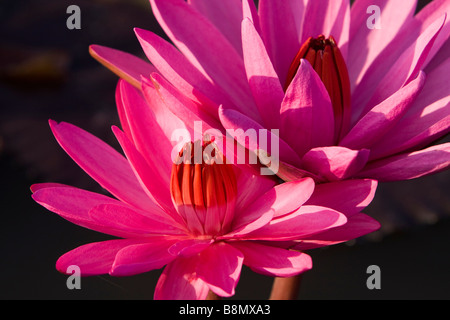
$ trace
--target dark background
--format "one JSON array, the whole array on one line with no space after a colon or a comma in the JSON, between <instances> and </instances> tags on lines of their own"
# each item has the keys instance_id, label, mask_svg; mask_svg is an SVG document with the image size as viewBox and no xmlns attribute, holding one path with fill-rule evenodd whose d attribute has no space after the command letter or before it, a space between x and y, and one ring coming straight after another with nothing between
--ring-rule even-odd
<instances>
[{"instance_id":1,"label":"dark background","mask_svg":"<svg viewBox=\"0 0 450 320\"><path fill-rule=\"evenodd\" d=\"M58 146L48 127L48 119L70 122L93 133L114 146L118 147L110 130L111 124L118 124L115 108L114 93L117 77L94 60L88 53L89 44L100 44L144 56L131 28L137 27L162 33L153 16L148 0L43 1L17 0L0 3L0 100L0 181L1 225L0 298L18 300L89 299L151 299L160 270L132 277L116 278L106 275L81 279L81 290L69 290L66 286L67 277L55 271L55 262L60 255L82 244L109 239L105 235L81 228L66 221L35 203L30 196L29 185L39 182L59 182L100 192L98 185L87 177ZM310 252L315 267L303 276L299 299L450 299L450 261L448 250L450 235L450 200L449 191L450 171L435 175L410 181L380 184L376 198L366 211L380 221L383 226L380 231L356 241ZM244 267L234 299L268 299L272 279L252 272ZM81 30L67 30L66 25L66 7L76 3L81 9ZM381 290L370 290L366 287L367 269L371 264L381 267ZM429 1L419 1L420 6Z\"/></svg>"}]
</instances>

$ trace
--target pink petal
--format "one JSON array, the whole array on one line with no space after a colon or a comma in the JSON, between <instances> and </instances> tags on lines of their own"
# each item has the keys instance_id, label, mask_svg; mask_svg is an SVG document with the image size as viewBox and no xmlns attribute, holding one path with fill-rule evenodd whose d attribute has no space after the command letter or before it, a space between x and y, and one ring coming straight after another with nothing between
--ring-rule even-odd
<instances>
[{"instance_id":1,"label":"pink petal","mask_svg":"<svg viewBox=\"0 0 450 320\"><path fill-rule=\"evenodd\" d=\"M168 248L178 240L166 239L162 237L153 237L146 240L142 243L131 245L119 250L115 257L114 262L111 268L110 275L115 276L129 276L142 273L161 268L175 259L176 257L168 252Z\"/></svg>"},{"instance_id":2,"label":"pink petal","mask_svg":"<svg viewBox=\"0 0 450 320\"><path fill-rule=\"evenodd\" d=\"M447 87L443 84L447 81L450 70L450 58L440 66L436 68L428 75L422 92L408 111L393 129L389 132L389 136L385 139L381 140L371 148L371 159L377 159L408 150L421 148L426 146L448 133L450 128L450 98Z\"/></svg>"},{"instance_id":3,"label":"pink petal","mask_svg":"<svg viewBox=\"0 0 450 320\"><path fill-rule=\"evenodd\" d=\"M99 204L89 210L89 215L94 222L97 222L103 226L115 230L124 231L144 237L155 234L163 234L168 235L185 234L183 227L178 224L166 214L150 214L146 212L141 212L137 209L134 209L124 205L118 204Z\"/></svg>"},{"instance_id":4,"label":"pink petal","mask_svg":"<svg viewBox=\"0 0 450 320\"><path fill-rule=\"evenodd\" d=\"M109 273L110 270L118 251L125 247L139 243L142 240L132 239L123 239L118 240L111 240L83 245L66 253L60 257L56 263L56 269L60 272L67 273L68 267L72 265L77 265L80 269L81 276L88 276L105 274Z\"/></svg>"},{"instance_id":5,"label":"pink petal","mask_svg":"<svg viewBox=\"0 0 450 320\"><path fill-rule=\"evenodd\" d=\"M216 27L227 39L234 47L238 53L242 52L241 38L240 35L240 25L243 17L241 0L216 1L206 0L190 0L189 2L193 8L194 8L204 16L212 23L216 26Z\"/></svg>"},{"instance_id":6,"label":"pink petal","mask_svg":"<svg viewBox=\"0 0 450 320\"><path fill-rule=\"evenodd\" d=\"M102 206L122 207L125 211L132 211L133 209L115 199L99 194L68 186L54 187L50 186L38 187L32 195L34 200L49 210L56 213L65 219L75 224L100 232L121 237L133 237L141 235L146 232L143 227L126 225L118 226L118 222L108 221L109 218L101 219L106 213L99 212L96 219L92 217L92 209L97 213ZM170 224L170 220L166 219L164 214L159 208L155 206L155 210L142 212L143 215L153 217L152 220L158 219L164 223L159 226ZM145 221L152 218L144 217L140 217ZM148 234L154 227L149 227ZM133 218L137 220L138 216Z\"/></svg>"},{"instance_id":7,"label":"pink petal","mask_svg":"<svg viewBox=\"0 0 450 320\"><path fill-rule=\"evenodd\" d=\"M135 174L142 186L146 191L149 197L159 204L164 211L171 215L173 219L181 224L183 224L180 217L174 208L169 190L169 185L165 184L157 173L156 168L157 164L147 162L144 158L136 149L134 145L130 142L122 131L116 127L112 127L113 131L121 146L130 162L130 163Z\"/></svg>"},{"instance_id":8,"label":"pink petal","mask_svg":"<svg viewBox=\"0 0 450 320\"><path fill-rule=\"evenodd\" d=\"M262 35L261 30L258 12L254 1L252 0L243 0L242 3L243 19L248 18L253 24L258 33Z\"/></svg>"},{"instance_id":9,"label":"pink petal","mask_svg":"<svg viewBox=\"0 0 450 320\"><path fill-rule=\"evenodd\" d=\"M405 153L369 163L364 170L357 174L360 177L368 177L382 181L394 181L412 179L438 172L447 169L450 165L450 143L445 143L439 145L430 147L422 150L409 153Z\"/></svg>"},{"instance_id":10,"label":"pink petal","mask_svg":"<svg viewBox=\"0 0 450 320\"><path fill-rule=\"evenodd\" d=\"M242 35L244 59L245 67L250 87L258 109L264 124L266 128L276 129L280 127L279 120L281 103L284 96L284 92L277 75L268 56L263 42L255 28L249 19L244 19L242 23Z\"/></svg>"},{"instance_id":11,"label":"pink petal","mask_svg":"<svg viewBox=\"0 0 450 320\"><path fill-rule=\"evenodd\" d=\"M349 218L346 224L317 234L312 236L303 238L299 244L290 248L294 250L308 250L312 249L344 242L366 235L379 229L380 225L376 220L362 213L359 213Z\"/></svg>"},{"instance_id":12,"label":"pink petal","mask_svg":"<svg viewBox=\"0 0 450 320\"><path fill-rule=\"evenodd\" d=\"M442 16L427 28L416 38L412 38L414 34L408 31L410 34L397 45L388 46L377 58L372 65L367 71L365 76L360 83L355 89L352 98L352 105L360 107L353 109L353 122L355 122L363 115L375 105L381 102L415 77L423 65L432 47L444 24L446 17ZM405 40L410 40L403 47L401 45ZM395 61L392 57L398 57Z\"/></svg>"},{"instance_id":13,"label":"pink petal","mask_svg":"<svg viewBox=\"0 0 450 320\"><path fill-rule=\"evenodd\" d=\"M329 95L323 83L317 74L311 66L306 60L302 60L296 75L288 88L281 106L281 113L280 136L284 140L296 151L299 156L303 156L309 149L320 146L332 145L334 140L334 115Z\"/></svg>"},{"instance_id":14,"label":"pink petal","mask_svg":"<svg viewBox=\"0 0 450 320\"><path fill-rule=\"evenodd\" d=\"M268 52L270 58L281 82L281 85L284 86L290 65L300 47L299 38L299 30L303 12L303 4L299 1L292 1L288 0L284 1L264 0L259 0L259 11L261 30L261 34Z\"/></svg>"},{"instance_id":15,"label":"pink petal","mask_svg":"<svg viewBox=\"0 0 450 320\"><path fill-rule=\"evenodd\" d=\"M370 204L374 197L378 184L376 180L364 179L353 179L341 181L317 184L312 195L305 204L327 207L343 213L348 217L350 217L358 213Z\"/></svg>"},{"instance_id":16,"label":"pink petal","mask_svg":"<svg viewBox=\"0 0 450 320\"><path fill-rule=\"evenodd\" d=\"M291 165L283 161L280 161L278 170L277 175L279 178L286 182L292 181L309 177L313 178L316 182L321 182L322 178L321 178L315 174Z\"/></svg>"},{"instance_id":17,"label":"pink petal","mask_svg":"<svg viewBox=\"0 0 450 320\"><path fill-rule=\"evenodd\" d=\"M240 251L227 243L221 242L210 246L208 248L201 252L197 268L198 277L204 281L213 292L222 297L229 297L235 294L235 288L239 279L244 257Z\"/></svg>"},{"instance_id":18,"label":"pink petal","mask_svg":"<svg viewBox=\"0 0 450 320\"><path fill-rule=\"evenodd\" d=\"M170 43L153 33L136 27L135 32L140 43L146 55L153 65L157 68L158 72L184 94L194 101L207 105L213 105L211 100L225 105L232 105L227 96L216 87L208 77L190 63L188 59L181 53ZM150 73L145 76L150 76Z\"/></svg>"},{"instance_id":19,"label":"pink petal","mask_svg":"<svg viewBox=\"0 0 450 320\"><path fill-rule=\"evenodd\" d=\"M241 56L215 26L183 0L151 0L152 9L156 18L165 32L182 53L186 56L193 65L203 72L205 76L209 76L225 93L233 93L229 95L238 110L246 111L253 118L257 118L257 111L251 96L245 74L244 64Z\"/></svg>"},{"instance_id":20,"label":"pink petal","mask_svg":"<svg viewBox=\"0 0 450 320\"><path fill-rule=\"evenodd\" d=\"M417 78L396 92L390 97L371 109L350 131L342 140L338 145L351 149L355 149L369 148L380 139L391 129L395 126L395 125L409 109L423 88L425 81L425 76L423 72L420 72Z\"/></svg>"},{"instance_id":21,"label":"pink petal","mask_svg":"<svg viewBox=\"0 0 450 320\"><path fill-rule=\"evenodd\" d=\"M398 7L398 1L394 0L357 0L351 7L351 21L349 53L348 60L348 69L352 87L353 89L358 84L369 67L386 46L388 46L398 33L405 23L412 19L416 8L417 0L407 1L401 4L401 11ZM368 9L373 5L380 8L380 15L381 29L371 29L366 27L368 20L373 12L367 13Z\"/></svg>"},{"instance_id":22,"label":"pink petal","mask_svg":"<svg viewBox=\"0 0 450 320\"><path fill-rule=\"evenodd\" d=\"M307 1L304 17L303 26L303 30L301 39L301 43L304 43L308 37L316 37L321 34L325 35L327 38L331 35L335 38L345 60L347 60L347 45L349 39L350 23L350 0L344 0L330 1L328 0L315 0L311 1Z\"/></svg>"},{"instance_id":23,"label":"pink petal","mask_svg":"<svg viewBox=\"0 0 450 320\"><path fill-rule=\"evenodd\" d=\"M151 64L131 54L114 49L98 45L90 45L89 50L90 54L98 61L117 75L125 80L137 88L140 88L140 81L141 75L147 75L157 70Z\"/></svg>"},{"instance_id":24,"label":"pink petal","mask_svg":"<svg viewBox=\"0 0 450 320\"><path fill-rule=\"evenodd\" d=\"M300 163L300 159L296 153L287 143L274 134L271 129L267 134L267 129L245 115L237 111L229 109L219 108L219 117L223 127L227 129L227 134L236 140L240 144L257 155L259 149L262 149L266 151L270 154L276 154L276 152L272 152L268 141L275 141L279 143L279 158L294 165L298 165ZM257 137L257 136L261 137L261 131L266 132L267 136L267 140L262 142L266 144L261 145L261 141L258 139L252 139L252 136ZM240 163L248 163L248 160L243 159L243 162L237 162Z\"/></svg>"},{"instance_id":25,"label":"pink petal","mask_svg":"<svg viewBox=\"0 0 450 320\"><path fill-rule=\"evenodd\" d=\"M299 209L292 213L276 219L256 230L243 236L242 239L253 240L269 240L273 241L288 240L297 240L310 235L321 232L328 229L340 226L346 223L347 219L343 214L329 208L319 206L305 205Z\"/></svg>"},{"instance_id":26,"label":"pink petal","mask_svg":"<svg viewBox=\"0 0 450 320\"><path fill-rule=\"evenodd\" d=\"M179 240L169 248L169 252L173 255L180 255L184 257L188 257L199 253L210 246L214 241L213 239L196 239L198 238L193 239L189 238L191 239Z\"/></svg>"},{"instance_id":27,"label":"pink petal","mask_svg":"<svg viewBox=\"0 0 450 320\"><path fill-rule=\"evenodd\" d=\"M186 258L178 258L168 264L165 268L158 281L155 289L154 298L156 300L205 300L209 290L208 285L196 275L196 271L198 263L198 257L196 256Z\"/></svg>"},{"instance_id":28,"label":"pink petal","mask_svg":"<svg viewBox=\"0 0 450 320\"><path fill-rule=\"evenodd\" d=\"M331 181L335 181L345 179L351 177L358 172L364 167L368 160L370 151L366 149L358 150L353 150L342 147L335 146L333 147L324 147L312 149L306 153L302 160L302 167L306 170L314 173L324 180Z\"/></svg>"},{"instance_id":29,"label":"pink petal","mask_svg":"<svg viewBox=\"0 0 450 320\"><path fill-rule=\"evenodd\" d=\"M128 161L119 153L113 148L89 133L73 125L63 122L58 124L55 121L49 120L50 126L58 142L67 153L80 167L103 187L119 199L134 206L144 209L150 209L155 207L153 202L147 196L139 184L134 174Z\"/></svg>"},{"instance_id":30,"label":"pink petal","mask_svg":"<svg viewBox=\"0 0 450 320\"><path fill-rule=\"evenodd\" d=\"M311 269L312 267L312 260L310 256L304 253L280 248L273 247L248 241L241 241L229 243L243 253L244 257L244 265L248 266L254 271L264 275L280 277L289 277L294 276Z\"/></svg>"},{"instance_id":31,"label":"pink petal","mask_svg":"<svg viewBox=\"0 0 450 320\"><path fill-rule=\"evenodd\" d=\"M172 145L169 139L162 130L157 121L149 106L142 96L141 92L136 89L125 82L121 80L118 90L119 90L118 97L122 102L123 109L127 119L129 119L129 133L133 142L136 147L148 162L158 163L157 172L163 182L168 185L170 181L170 174L172 166L171 156Z\"/></svg>"}]
</instances>

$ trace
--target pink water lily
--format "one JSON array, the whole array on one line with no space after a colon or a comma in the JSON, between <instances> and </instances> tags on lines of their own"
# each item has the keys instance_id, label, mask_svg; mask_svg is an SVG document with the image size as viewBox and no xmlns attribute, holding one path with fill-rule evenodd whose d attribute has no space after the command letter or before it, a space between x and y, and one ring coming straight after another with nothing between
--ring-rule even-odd
<instances>
[{"instance_id":1,"label":"pink water lily","mask_svg":"<svg viewBox=\"0 0 450 320\"><path fill-rule=\"evenodd\" d=\"M139 89L150 85L170 93L175 90L192 103L168 107L186 122L193 119L186 106L200 119L227 129L279 129L281 165L277 175L288 181L309 175L319 182L358 178L369 178L385 181L412 179L447 169L450 164L450 143L433 144L450 131L449 87L446 83L450 67L449 48L450 0L434 0L415 15L417 1L398 2L394 0L358 0L350 7L350 0L294 0L288 1L260 0L258 9L250 0L213 1L205 0L150 0L154 15L174 46L152 32L139 29L135 32L150 63L118 50L95 45L91 47L92 55ZM380 8L380 30L369 27L368 7ZM257 153L259 145L252 146L239 141Z\"/></svg>"},{"instance_id":2,"label":"pink water lily","mask_svg":"<svg viewBox=\"0 0 450 320\"><path fill-rule=\"evenodd\" d=\"M91 134L69 123L50 121L50 127L57 141L72 159L111 195L104 195L57 183L36 184L31 187L33 199L41 205L75 224L116 237L116 239L82 245L60 257L55 265L58 270L65 273L70 265L78 265L84 276L104 274L115 276L129 276L165 267L155 288L155 299L204 299L210 290L220 296L233 296L243 264L264 275L287 277L304 272L312 267L311 257L299 250L314 248L346 241L376 230L380 224L361 212L372 200L377 183L369 179L343 181L316 186L311 178L278 184L269 176L255 175L244 166L233 166L213 161L208 163L191 161L190 153L180 152L174 163L171 152L174 144L170 140L170 134L176 118L173 114L155 116L141 92L121 79L117 88L117 103L123 131L113 125L113 131L123 150L125 156ZM199 147L203 150L212 143L204 140L203 144L188 143L184 151Z\"/></svg>"}]
</instances>

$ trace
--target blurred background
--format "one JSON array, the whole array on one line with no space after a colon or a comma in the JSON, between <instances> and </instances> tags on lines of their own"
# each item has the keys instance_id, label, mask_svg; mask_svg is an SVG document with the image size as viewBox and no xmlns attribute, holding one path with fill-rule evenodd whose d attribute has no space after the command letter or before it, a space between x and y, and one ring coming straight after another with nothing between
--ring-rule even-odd
<instances>
[{"instance_id":1,"label":"blurred background","mask_svg":"<svg viewBox=\"0 0 450 320\"><path fill-rule=\"evenodd\" d=\"M16 0L0 2L0 42L0 188L1 222L0 298L17 300L88 299L151 299L160 270L132 277L114 278L107 275L81 279L81 290L69 290L66 286L67 277L55 271L55 263L59 256L80 245L95 241L107 240L108 236L73 225L35 203L31 198L30 185L39 182L59 182L98 192L103 192L59 147L48 128L48 119L70 122L94 134L113 146L119 148L109 127L119 124L116 113L114 95L117 77L93 59L88 52L89 44L98 44L115 48L143 57L143 53L133 31L134 26L164 35L153 17L148 0L96 0L58 1ZM450 259L447 246L450 238L450 171L432 176L404 182L380 184L375 201L364 211L383 223L380 231L352 242L308 252L313 258L314 268L303 276L299 299L450 299ZM256 274L244 268L234 299L268 299L272 278ZM76 3L81 9L81 30L70 30L66 27L67 7ZM378 265L381 270L381 290L369 290L366 285L367 269L371 265ZM429 2L419 0L419 8Z\"/></svg>"}]
</instances>

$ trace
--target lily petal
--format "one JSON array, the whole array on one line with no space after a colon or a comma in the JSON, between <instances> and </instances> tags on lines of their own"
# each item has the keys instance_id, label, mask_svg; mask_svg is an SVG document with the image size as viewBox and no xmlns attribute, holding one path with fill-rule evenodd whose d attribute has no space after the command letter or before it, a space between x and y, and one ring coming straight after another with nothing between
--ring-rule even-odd
<instances>
[{"instance_id":1,"label":"lily petal","mask_svg":"<svg viewBox=\"0 0 450 320\"><path fill-rule=\"evenodd\" d=\"M224 242L221 242L210 246L200 253L199 262L197 269L198 277L204 281L213 292L220 296L229 297L235 294L235 288L239 279L242 267L244 256L239 250Z\"/></svg>"},{"instance_id":2,"label":"lily petal","mask_svg":"<svg viewBox=\"0 0 450 320\"><path fill-rule=\"evenodd\" d=\"M384 159L372 162L366 166L366 168L356 175L360 177L370 177L382 181L395 181L412 179L438 172L447 169L450 165L450 143L446 143L431 147L418 151L401 154Z\"/></svg>"},{"instance_id":3,"label":"lily petal","mask_svg":"<svg viewBox=\"0 0 450 320\"><path fill-rule=\"evenodd\" d=\"M230 245L236 248L244 254L244 264L256 272L264 275L282 277L289 277L294 276L311 269L312 267L312 260L310 256L304 253L280 248L273 247L248 241L246 242L241 241L237 242L230 242Z\"/></svg>"},{"instance_id":4,"label":"lily petal","mask_svg":"<svg viewBox=\"0 0 450 320\"><path fill-rule=\"evenodd\" d=\"M363 168L367 162L369 157L370 151L366 149L358 150L352 150L347 148L335 146L336 147L321 147L312 149L306 153L302 160L302 166L306 171L314 172L319 176L328 181L335 181L345 179L352 176Z\"/></svg>"},{"instance_id":5,"label":"lily petal","mask_svg":"<svg viewBox=\"0 0 450 320\"><path fill-rule=\"evenodd\" d=\"M140 90L140 80L142 74L147 76L151 73L157 71L156 68L147 62L131 54L118 50L98 45L90 45L89 50L90 54L103 65L109 69L121 78L122 78Z\"/></svg>"}]
</instances>

